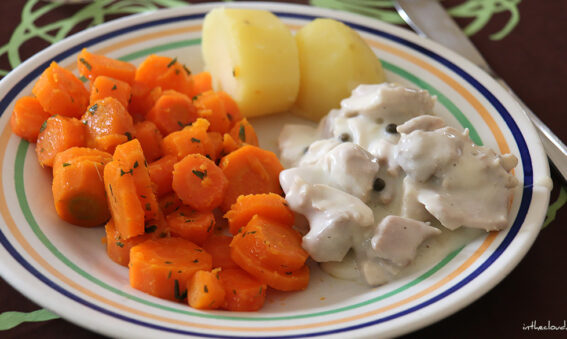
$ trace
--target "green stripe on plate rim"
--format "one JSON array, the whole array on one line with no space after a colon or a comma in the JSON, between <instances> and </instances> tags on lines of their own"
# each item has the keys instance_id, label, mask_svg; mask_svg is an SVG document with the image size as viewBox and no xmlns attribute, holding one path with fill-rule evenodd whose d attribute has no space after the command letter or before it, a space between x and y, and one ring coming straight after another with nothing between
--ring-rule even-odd
<instances>
[{"instance_id":1,"label":"green stripe on plate rim","mask_svg":"<svg viewBox=\"0 0 567 339\"><path fill-rule=\"evenodd\" d=\"M27 200L24 187L24 166L26 154L30 144L23 139L19 143L16 155L14 180L17 197L23 214L30 227L38 238L51 253L71 269L93 283L109 291L137 302L163 310L197 317L228 320L257 321L268 321L297 319L321 316L351 310L377 302L393 296L410 288L427 279L442 268L461 252L463 246L449 254L437 264L419 277L408 283L394 290L360 303L335 309L313 313L289 316L269 317L244 317L226 316L188 311L178 309L154 303L126 293L109 285L87 273L67 258L53 245L42 231L32 213ZM472 125L451 101L425 81L390 63L382 61L384 68L405 78L421 88L427 89L432 94L437 95L438 99L457 119L465 128L469 128L471 137L475 143L481 144L481 140ZM200 44L201 38L186 40L160 45L134 52L119 58L124 61L130 61L154 53Z\"/></svg>"}]
</instances>

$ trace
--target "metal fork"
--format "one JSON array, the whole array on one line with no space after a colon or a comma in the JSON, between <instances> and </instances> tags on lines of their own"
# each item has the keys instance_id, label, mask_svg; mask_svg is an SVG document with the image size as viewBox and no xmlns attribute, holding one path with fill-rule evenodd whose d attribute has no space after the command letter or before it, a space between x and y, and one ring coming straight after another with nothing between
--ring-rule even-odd
<instances>
[{"instance_id":1,"label":"metal fork","mask_svg":"<svg viewBox=\"0 0 567 339\"><path fill-rule=\"evenodd\" d=\"M468 59L494 78L519 104L522 110L529 118L537 130L547 155L564 180L567 180L567 147L523 102L513 91L504 80L493 71L477 49L455 23L449 15L445 13L443 8L437 1L409 0L399 1L395 0L394 3L397 11L408 25L421 36L429 38L450 48Z\"/></svg>"}]
</instances>

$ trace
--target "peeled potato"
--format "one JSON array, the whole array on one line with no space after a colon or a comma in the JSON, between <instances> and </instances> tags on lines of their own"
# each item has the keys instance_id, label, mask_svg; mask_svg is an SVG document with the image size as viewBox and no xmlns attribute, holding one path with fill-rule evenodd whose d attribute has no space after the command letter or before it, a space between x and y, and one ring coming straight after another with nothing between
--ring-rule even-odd
<instances>
[{"instance_id":1,"label":"peeled potato","mask_svg":"<svg viewBox=\"0 0 567 339\"><path fill-rule=\"evenodd\" d=\"M353 30L341 22L330 19L315 19L298 31L295 37L298 48L300 64L300 89L293 112L298 115L316 121L326 114L333 108L338 108L342 99L350 96L353 89L360 84L368 84L385 82L385 78L380 61L363 39Z\"/></svg>"},{"instance_id":2,"label":"peeled potato","mask_svg":"<svg viewBox=\"0 0 567 339\"><path fill-rule=\"evenodd\" d=\"M272 13L263 10L216 8L207 14L203 23L202 51L206 69L212 74L214 89L225 91L233 97L244 117L251 117L286 111L294 104L299 88L299 63L296 43L288 28Z\"/></svg>"}]
</instances>

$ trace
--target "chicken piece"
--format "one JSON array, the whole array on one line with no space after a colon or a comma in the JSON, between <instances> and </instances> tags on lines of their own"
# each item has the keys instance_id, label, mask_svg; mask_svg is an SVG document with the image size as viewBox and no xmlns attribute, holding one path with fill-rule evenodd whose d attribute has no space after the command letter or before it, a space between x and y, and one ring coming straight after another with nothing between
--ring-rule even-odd
<instances>
[{"instance_id":1,"label":"chicken piece","mask_svg":"<svg viewBox=\"0 0 567 339\"><path fill-rule=\"evenodd\" d=\"M283 170L280 175L280 181L283 189L286 194L286 199L291 209L302 214L309 220L310 230L303 238L302 245L314 260L319 262L336 261L341 261L351 247L354 228L371 226L374 222L374 218L372 210L358 198L330 186L321 184L310 184L290 170Z\"/></svg>"},{"instance_id":2,"label":"chicken piece","mask_svg":"<svg viewBox=\"0 0 567 339\"><path fill-rule=\"evenodd\" d=\"M432 131L439 129L446 126L446 124L444 120L438 117L430 115L422 115L409 120L404 123L404 124L397 126L397 132L400 133L408 134L415 130Z\"/></svg>"},{"instance_id":3,"label":"chicken piece","mask_svg":"<svg viewBox=\"0 0 567 339\"><path fill-rule=\"evenodd\" d=\"M518 163L513 155L500 156L488 147L476 145L470 140L467 129L462 133L451 127L444 127L433 130L423 130L415 128L432 128L436 123L424 123L433 121L419 116L398 127L402 134L399 142L396 146L397 153L396 161L408 176L408 182L404 184L407 191L415 190L414 195L425 208L447 228L453 230L463 226L483 229L487 231L500 230L508 226L508 204L512 189L518 185L518 181L509 171ZM411 207L409 201L406 207ZM408 135L402 132L409 131Z\"/></svg>"},{"instance_id":4,"label":"chicken piece","mask_svg":"<svg viewBox=\"0 0 567 339\"><path fill-rule=\"evenodd\" d=\"M416 256L417 249L422 242L430 237L441 233L440 229L430 226L424 222L397 216L389 215L382 220L376 227L375 234L371 240L372 247L378 257L388 260L401 268L410 264Z\"/></svg>"}]
</instances>

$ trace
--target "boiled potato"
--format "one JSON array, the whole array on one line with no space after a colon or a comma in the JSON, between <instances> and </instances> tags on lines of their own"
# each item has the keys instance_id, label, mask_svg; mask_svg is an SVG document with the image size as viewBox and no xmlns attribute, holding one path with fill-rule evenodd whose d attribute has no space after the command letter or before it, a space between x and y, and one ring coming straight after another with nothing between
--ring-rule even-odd
<instances>
[{"instance_id":1,"label":"boiled potato","mask_svg":"<svg viewBox=\"0 0 567 339\"><path fill-rule=\"evenodd\" d=\"M344 24L331 19L323 19L319 18L302 27L295 36L298 48L300 65L300 89L293 112L298 115L316 121L326 114L333 108L338 108L342 99L350 96L352 90L360 84L380 83L386 81L380 61L363 39L353 30Z\"/></svg>"},{"instance_id":2,"label":"boiled potato","mask_svg":"<svg viewBox=\"0 0 567 339\"><path fill-rule=\"evenodd\" d=\"M245 118L286 111L294 104L299 88L299 66L297 46L289 29L272 13L262 10L222 8L216 8L207 14L204 21L202 36L202 51L206 69L212 74L214 89L225 91L234 98Z\"/></svg>"}]
</instances>

